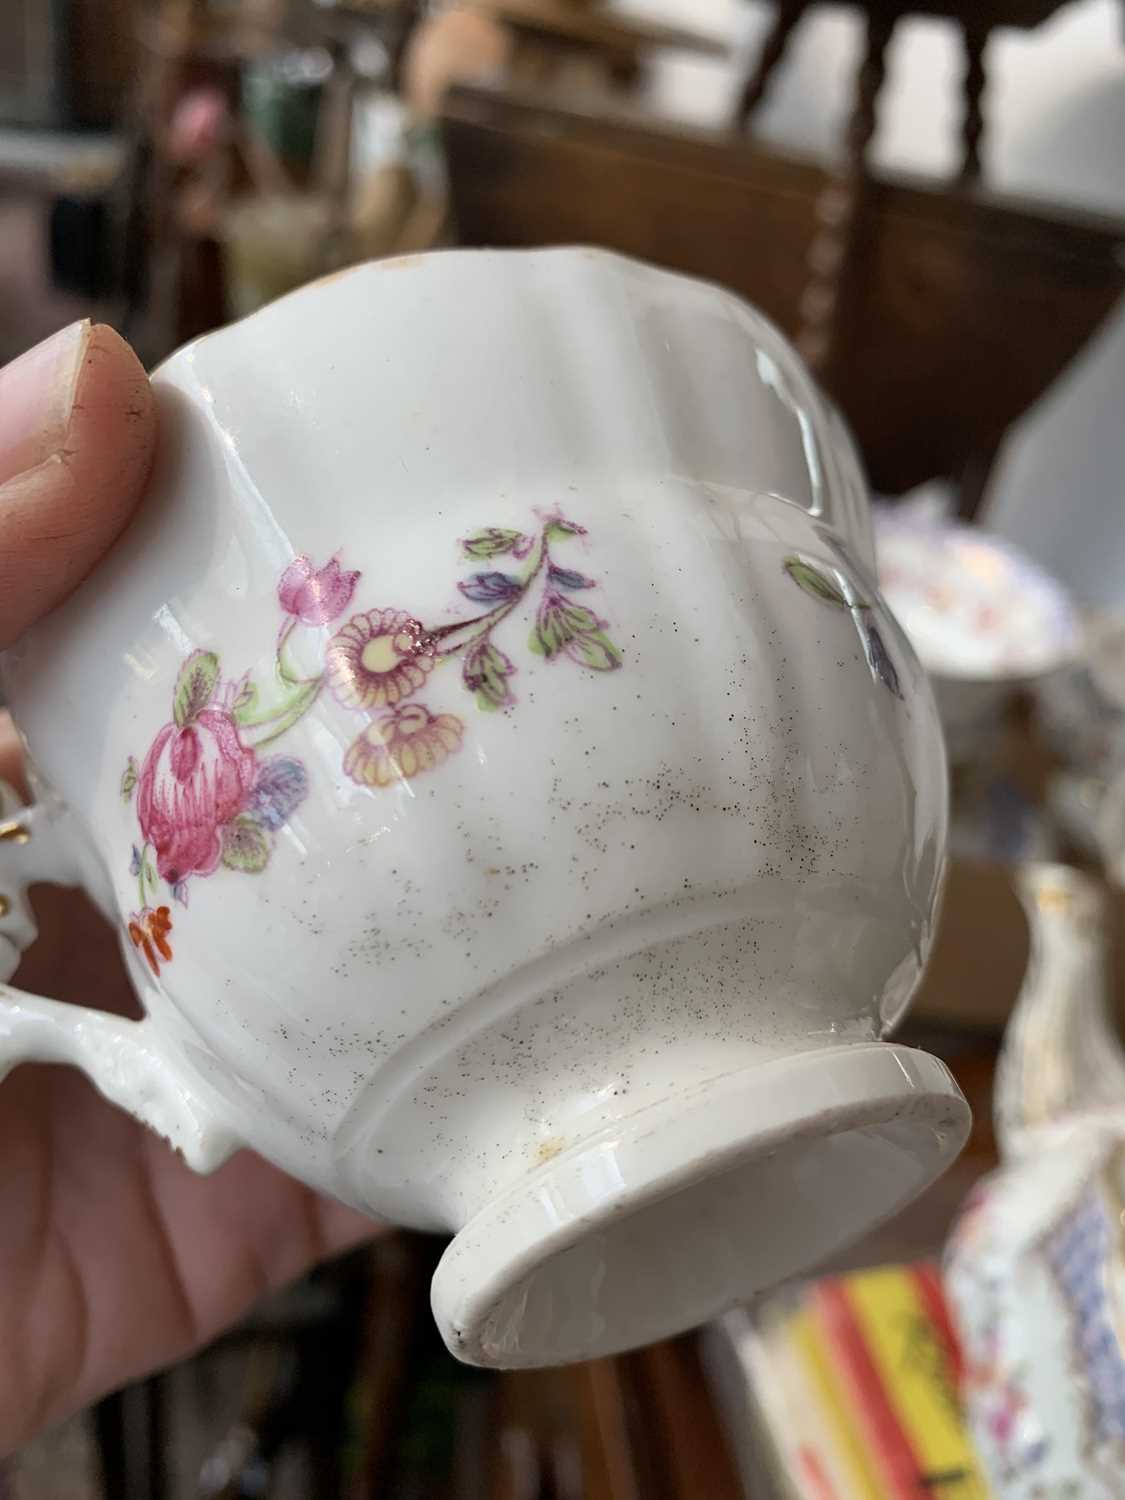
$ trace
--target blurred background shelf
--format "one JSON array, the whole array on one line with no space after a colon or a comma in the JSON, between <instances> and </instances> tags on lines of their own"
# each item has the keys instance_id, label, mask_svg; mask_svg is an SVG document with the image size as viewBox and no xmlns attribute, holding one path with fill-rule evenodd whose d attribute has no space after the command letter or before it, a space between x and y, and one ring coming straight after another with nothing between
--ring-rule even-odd
<instances>
[{"instance_id":1,"label":"blurred background shelf","mask_svg":"<svg viewBox=\"0 0 1125 1500\"><path fill-rule=\"evenodd\" d=\"M1114 306L1125 283L1125 227L1090 216L1051 214L995 197L882 179L867 188L856 265L836 314L835 348L820 374L856 431L874 489L895 496L937 477L957 486L961 514L975 513L1004 434L1056 378ZM482 245L599 244L726 285L756 303L791 336L799 333L810 276L806 259L830 176L820 167L734 141L652 127L617 116L496 91L457 89L447 98L443 118L455 218L462 243Z\"/></svg>"}]
</instances>

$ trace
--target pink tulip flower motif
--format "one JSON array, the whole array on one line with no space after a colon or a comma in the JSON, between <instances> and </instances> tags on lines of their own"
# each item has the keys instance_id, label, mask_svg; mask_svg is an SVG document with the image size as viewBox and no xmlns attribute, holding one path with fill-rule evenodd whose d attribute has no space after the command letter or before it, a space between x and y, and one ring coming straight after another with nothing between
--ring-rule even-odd
<instances>
[{"instance_id":1,"label":"pink tulip flower motif","mask_svg":"<svg viewBox=\"0 0 1125 1500\"><path fill-rule=\"evenodd\" d=\"M285 570L278 585L278 596L282 609L297 621L310 626L322 626L336 619L350 604L360 572L342 570L337 559L333 558L318 570L314 569L308 557L302 555L295 558Z\"/></svg>"}]
</instances>

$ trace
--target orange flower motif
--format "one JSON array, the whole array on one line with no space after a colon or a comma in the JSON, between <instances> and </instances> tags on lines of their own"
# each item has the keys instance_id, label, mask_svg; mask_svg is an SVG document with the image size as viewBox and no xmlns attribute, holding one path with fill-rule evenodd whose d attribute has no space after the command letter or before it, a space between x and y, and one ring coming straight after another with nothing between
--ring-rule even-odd
<instances>
[{"instance_id":1,"label":"orange flower motif","mask_svg":"<svg viewBox=\"0 0 1125 1500\"><path fill-rule=\"evenodd\" d=\"M452 714L433 715L422 704L410 703L370 723L346 753L343 765L345 773L359 784L374 787L387 787L438 766L461 746L464 724Z\"/></svg>"},{"instance_id":2,"label":"orange flower motif","mask_svg":"<svg viewBox=\"0 0 1125 1500\"><path fill-rule=\"evenodd\" d=\"M357 709L392 707L416 692L433 668L437 659L422 624L402 610L377 609L352 617L331 640L326 651L327 678L333 693L344 706Z\"/></svg>"},{"instance_id":3,"label":"orange flower motif","mask_svg":"<svg viewBox=\"0 0 1125 1500\"><path fill-rule=\"evenodd\" d=\"M128 931L131 941L143 954L155 976L159 978L161 961L169 963L174 955L166 937L173 930L169 907L165 905L155 909L145 908L131 917L128 923Z\"/></svg>"}]
</instances>

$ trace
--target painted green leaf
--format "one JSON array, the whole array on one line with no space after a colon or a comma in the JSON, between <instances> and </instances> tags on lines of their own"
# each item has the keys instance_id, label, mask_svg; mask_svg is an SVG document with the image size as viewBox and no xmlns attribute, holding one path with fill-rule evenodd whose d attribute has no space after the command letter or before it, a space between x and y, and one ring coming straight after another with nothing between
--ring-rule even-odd
<instances>
[{"instance_id":1,"label":"painted green leaf","mask_svg":"<svg viewBox=\"0 0 1125 1500\"><path fill-rule=\"evenodd\" d=\"M122 799L126 804L130 801L138 780L138 768L135 758L130 756L121 780L120 787Z\"/></svg>"},{"instance_id":2,"label":"painted green leaf","mask_svg":"<svg viewBox=\"0 0 1125 1500\"><path fill-rule=\"evenodd\" d=\"M196 651L184 662L176 682L173 700L173 713L176 724L181 728L191 723L206 706L214 693L219 677L219 659L215 653Z\"/></svg>"},{"instance_id":3,"label":"painted green leaf","mask_svg":"<svg viewBox=\"0 0 1125 1500\"><path fill-rule=\"evenodd\" d=\"M142 880L146 881L153 894L156 894L158 884L156 871L153 865L146 849L144 854L142 868Z\"/></svg>"},{"instance_id":4,"label":"painted green leaf","mask_svg":"<svg viewBox=\"0 0 1125 1500\"><path fill-rule=\"evenodd\" d=\"M240 687L233 704L233 718L239 723L251 721L258 707L259 695L258 686L247 678Z\"/></svg>"},{"instance_id":5,"label":"painted green leaf","mask_svg":"<svg viewBox=\"0 0 1125 1500\"><path fill-rule=\"evenodd\" d=\"M622 664L622 658L620 653L602 630L577 636L566 648L567 654L579 664L592 670L605 671L619 668Z\"/></svg>"},{"instance_id":6,"label":"painted green leaf","mask_svg":"<svg viewBox=\"0 0 1125 1500\"><path fill-rule=\"evenodd\" d=\"M515 664L486 637L475 643L466 654L463 666L463 680L467 688L475 693L478 706L486 711L492 711L510 704L513 700L508 680L516 671Z\"/></svg>"},{"instance_id":7,"label":"painted green leaf","mask_svg":"<svg viewBox=\"0 0 1125 1500\"><path fill-rule=\"evenodd\" d=\"M568 520L562 517L558 517L548 523L545 533L548 539L563 538L574 535L586 535L586 528Z\"/></svg>"},{"instance_id":8,"label":"painted green leaf","mask_svg":"<svg viewBox=\"0 0 1125 1500\"><path fill-rule=\"evenodd\" d=\"M290 729L309 709L323 686L323 678L313 678L301 683L297 689L272 709L250 714L242 721L246 727L240 738L244 745L260 748L278 738Z\"/></svg>"},{"instance_id":9,"label":"painted green leaf","mask_svg":"<svg viewBox=\"0 0 1125 1500\"><path fill-rule=\"evenodd\" d=\"M566 629L572 633L578 633L601 628L601 622L591 609L583 605L560 600L561 612Z\"/></svg>"},{"instance_id":10,"label":"painted green leaf","mask_svg":"<svg viewBox=\"0 0 1125 1500\"><path fill-rule=\"evenodd\" d=\"M840 608L848 609L848 602L836 583L814 566L795 556L789 556L783 563L785 570L792 580L807 593L824 602Z\"/></svg>"},{"instance_id":11,"label":"painted green leaf","mask_svg":"<svg viewBox=\"0 0 1125 1500\"><path fill-rule=\"evenodd\" d=\"M480 530L462 540L462 548L467 556L475 558L488 558L511 552L523 538L523 533L518 530L491 527Z\"/></svg>"},{"instance_id":12,"label":"painted green leaf","mask_svg":"<svg viewBox=\"0 0 1125 1500\"><path fill-rule=\"evenodd\" d=\"M228 868L249 873L257 873L264 869L269 859L270 847L266 834L257 822L247 816L240 816L223 828L222 835L222 863Z\"/></svg>"},{"instance_id":13,"label":"painted green leaf","mask_svg":"<svg viewBox=\"0 0 1125 1500\"><path fill-rule=\"evenodd\" d=\"M531 632L528 644L531 651L548 659L553 658L562 647L550 617L545 618L540 616Z\"/></svg>"},{"instance_id":14,"label":"painted green leaf","mask_svg":"<svg viewBox=\"0 0 1125 1500\"><path fill-rule=\"evenodd\" d=\"M569 639L560 610L554 606L542 606L539 611L529 641L529 648L537 654L543 655L549 660L555 657Z\"/></svg>"},{"instance_id":15,"label":"painted green leaf","mask_svg":"<svg viewBox=\"0 0 1125 1500\"><path fill-rule=\"evenodd\" d=\"M603 623L588 607L573 602L556 592L549 592L544 596L529 643L532 650L551 659L579 637L598 635Z\"/></svg>"}]
</instances>

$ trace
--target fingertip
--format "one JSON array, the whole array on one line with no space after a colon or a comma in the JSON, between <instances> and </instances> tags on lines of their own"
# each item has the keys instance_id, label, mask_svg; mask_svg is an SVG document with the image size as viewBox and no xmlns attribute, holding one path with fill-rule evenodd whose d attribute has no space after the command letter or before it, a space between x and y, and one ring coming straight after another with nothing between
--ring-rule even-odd
<instances>
[{"instance_id":1,"label":"fingertip","mask_svg":"<svg viewBox=\"0 0 1125 1500\"><path fill-rule=\"evenodd\" d=\"M24 799L29 795L25 777L25 768L22 743L9 714L0 709L0 782L6 782ZM0 797L0 814L3 810L2 805L3 799Z\"/></svg>"},{"instance_id":2,"label":"fingertip","mask_svg":"<svg viewBox=\"0 0 1125 1500\"><path fill-rule=\"evenodd\" d=\"M70 410L47 457L0 486L0 646L10 644L22 631L66 597L88 574L128 522L143 493L155 449L157 426L155 403L146 372L129 344L108 325L98 324L87 331Z\"/></svg>"},{"instance_id":3,"label":"fingertip","mask_svg":"<svg viewBox=\"0 0 1125 1500\"><path fill-rule=\"evenodd\" d=\"M71 500L75 533L80 531L90 552L85 567L92 565L127 522L140 499L151 467L157 431L156 407L148 376L131 346L110 325L98 324L91 329L82 370L79 376L63 453L76 482Z\"/></svg>"}]
</instances>

